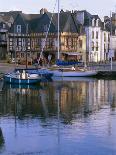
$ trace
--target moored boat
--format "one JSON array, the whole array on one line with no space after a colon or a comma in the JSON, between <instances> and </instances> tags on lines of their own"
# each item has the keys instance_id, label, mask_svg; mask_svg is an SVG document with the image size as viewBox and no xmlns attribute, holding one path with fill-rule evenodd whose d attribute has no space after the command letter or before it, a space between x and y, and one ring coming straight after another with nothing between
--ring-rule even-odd
<instances>
[{"instance_id":1,"label":"moored boat","mask_svg":"<svg viewBox=\"0 0 116 155\"><path fill-rule=\"evenodd\" d=\"M5 82L17 84L31 84L36 83L40 81L41 81L41 77L37 74L30 74L25 72L25 70L21 71L23 72L18 72L20 71L5 74L4 77Z\"/></svg>"},{"instance_id":2,"label":"moored boat","mask_svg":"<svg viewBox=\"0 0 116 155\"><path fill-rule=\"evenodd\" d=\"M86 77L93 76L97 75L97 71L95 70L80 69L76 69L73 67L71 68L62 68L55 70L51 71L53 72L53 76L56 77Z\"/></svg>"},{"instance_id":3,"label":"moored boat","mask_svg":"<svg viewBox=\"0 0 116 155\"><path fill-rule=\"evenodd\" d=\"M26 72L30 74L36 74L43 78L49 79L50 78L53 76L53 73L51 72L46 68L40 68L36 69L32 68L27 68L29 69L25 69ZM18 70L22 71L24 69L20 69ZM15 69L15 73L16 72L18 69Z\"/></svg>"}]
</instances>

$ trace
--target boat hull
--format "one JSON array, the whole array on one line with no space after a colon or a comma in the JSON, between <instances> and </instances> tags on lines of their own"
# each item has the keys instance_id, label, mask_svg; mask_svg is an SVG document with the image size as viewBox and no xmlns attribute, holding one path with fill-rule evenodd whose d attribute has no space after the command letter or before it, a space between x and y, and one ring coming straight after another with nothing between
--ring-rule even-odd
<instances>
[{"instance_id":1,"label":"boat hull","mask_svg":"<svg viewBox=\"0 0 116 155\"><path fill-rule=\"evenodd\" d=\"M28 78L20 78L20 76L14 74L16 73L14 73L10 74L12 73L8 74L7 73L4 77L5 82L15 84L31 84L39 82L41 79L42 78L38 77L38 75L34 74L36 75L32 74L33 75L30 74Z\"/></svg>"},{"instance_id":2,"label":"boat hull","mask_svg":"<svg viewBox=\"0 0 116 155\"><path fill-rule=\"evenodd\" d=\"M58 77L86 77L95 76L97 73L97 71L65 71L55 70L57 71L53 71L53 76Z\"/></svg>"},{"instance_id":3,"label":"boat hull","mask_svg":"<svg viewBox=\"0 0 116 155\"><path fill-rule=\"evenodd\" d=\"M4 76L5 82L17 84L31 84L36 83L40 81L39 79L23 79L13 78L5 76L5 78Z\"/></svg>"}]
</instances>

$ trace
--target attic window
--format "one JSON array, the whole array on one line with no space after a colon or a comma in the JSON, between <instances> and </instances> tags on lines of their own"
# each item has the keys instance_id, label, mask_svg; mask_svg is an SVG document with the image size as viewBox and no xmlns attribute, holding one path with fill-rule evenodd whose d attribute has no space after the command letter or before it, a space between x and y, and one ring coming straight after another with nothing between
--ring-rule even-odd
<instances>
[{"instance_id":1,"label":"attic window","mask_svg":"<svg viewBox=\"0 0 116 155\"><path fill-rule=\"evenodd\" d=\"M17 25L17 33L21 33L21 25Z\"/></svg>"},{"instance_id":2,"label":"attic window","mask_svg":"<svg viewBox=\"0 0 116 155\"><path fill-rule=\"evenodd\" d=\"M96 25L98 28L99 24L99 19L97 19L96 21Z\"/></svg>"},{"instance_id":3,"label":"attic window","mask_svg":"<svg viewBox=\"0 0 116 155\"><path fill-rule=\"evenodd\" d=\"M92 22L92 26L95 26L95 19L93 17Z\"/></svg>"}]
</instances>

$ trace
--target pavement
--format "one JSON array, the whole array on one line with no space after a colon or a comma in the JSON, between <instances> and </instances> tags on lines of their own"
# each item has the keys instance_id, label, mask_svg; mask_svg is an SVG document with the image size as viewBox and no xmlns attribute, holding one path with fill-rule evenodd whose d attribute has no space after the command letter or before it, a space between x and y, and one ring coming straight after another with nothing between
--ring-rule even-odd
<instances>
[{"instance_id":1,"label":"pavement","mask_svg":"<svg viewBox=\"0 0 116 155\"><path fill-rule=\"evenodd\" d=\"M0 73L6 74L4 73L12 72L14 69L19 68L26 68L26 66L24 65L19 65L6 63L1 63L0 61ZM28 66L28 68L35 68L35 66Z\"/></svg>"}]
</instances>

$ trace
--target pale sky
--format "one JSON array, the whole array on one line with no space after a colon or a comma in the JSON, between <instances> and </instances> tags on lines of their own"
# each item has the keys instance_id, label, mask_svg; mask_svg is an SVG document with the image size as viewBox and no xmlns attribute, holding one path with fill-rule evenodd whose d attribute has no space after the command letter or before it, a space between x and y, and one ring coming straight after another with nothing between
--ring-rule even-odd
<instances>
[{"instance_id":1,"label":"pale sky","mask_svg":"<svg viewBox=\"0 0 116 155\"><path fill-rule=\"evenodd\" d=\"M91 13L92 14L97 14L101 17L103 18L103 16L108 15L110 15L110 11L115 11L116 9L116 0L60 0L60 9L69 10L81 10L85 9ZM0 12L3 11L17 10L21 10L25 13L39 13L39 10L42 8L47 8L47 10L53 12L53 10L55 3L56 0L0 0ZM57 11L57 8L56 9Z\"/></svg>"}]
</instances>

